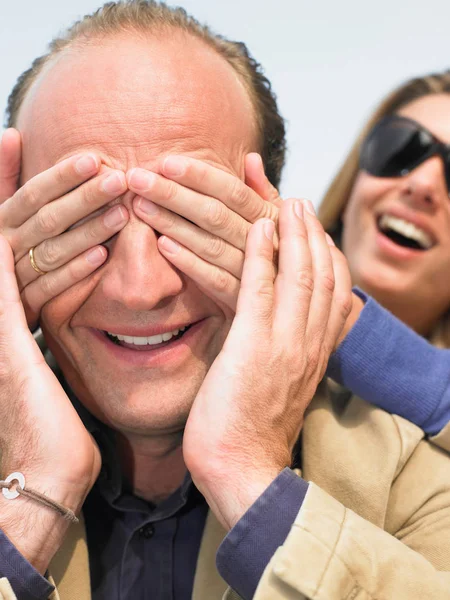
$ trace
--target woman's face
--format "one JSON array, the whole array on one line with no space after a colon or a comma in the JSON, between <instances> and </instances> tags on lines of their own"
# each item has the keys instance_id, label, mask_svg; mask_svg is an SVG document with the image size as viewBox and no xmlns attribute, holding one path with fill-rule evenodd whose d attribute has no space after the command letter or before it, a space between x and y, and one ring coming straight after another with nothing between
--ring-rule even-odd
<instances>
[{"instance_id":1,"label":"woman's face","mask_svg":"<svg viewBox=\"0 0 450 600\"><path fill-rule=\"evenodd\" d=\"M349 200L343 214L343 229L342 246L349 263L354 284L360 286L399 317L422 334L428 333L441 316L450 308L450 198L444 176L443 160L438 156L433 156L404 177L386 178L375 177L361 171L358 175ZM399 110L399 114L414 120L424 126L445 144L450 144L450 94L439 94L418 99ZM419 240L420 248L407 238Z\"/></svg>"}]
</instances>

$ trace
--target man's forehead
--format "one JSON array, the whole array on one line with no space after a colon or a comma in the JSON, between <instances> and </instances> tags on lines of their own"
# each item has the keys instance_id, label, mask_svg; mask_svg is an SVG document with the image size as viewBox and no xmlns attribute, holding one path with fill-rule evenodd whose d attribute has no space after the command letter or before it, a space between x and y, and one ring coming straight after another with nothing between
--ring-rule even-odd
<instances>
[{"instance_id":1,"label":"man's forehead","mask_svg":"<svg viewBox=\"0 0 450 600\"><path fill-rule=\"evenodd\" d=\"M19 115L19 126L24 138L24 167L31 176L65 157L85 149L94 149L117 161L116 167L127 167L150 162L159 155L172 152L193 154L208 159L209 152L213 162L233 162L241 154L255 149L256 131L252 106L248 95L237 75L224 59L200 41L188 36L177 35L167 40L133 38L128 34L67 52L47 68L31 90Z\"/></svg>"}]
</instances>

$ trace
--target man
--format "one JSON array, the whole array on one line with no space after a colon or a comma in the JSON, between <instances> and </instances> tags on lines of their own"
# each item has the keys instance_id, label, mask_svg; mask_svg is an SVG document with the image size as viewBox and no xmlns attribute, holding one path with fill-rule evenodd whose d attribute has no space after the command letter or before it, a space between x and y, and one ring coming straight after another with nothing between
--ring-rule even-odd
<instances>
[{"instance_id":1,"label":"man","mask_svg":"<svg viewBox=\"0 0 450 600\"><path fill-rule=\"evenodd\" d=\"M17 597L46 598L52 589L42 574L54 575L60 598L128 598L141 597L219 599L227 587L213 567L214 555L227 529L231 531L219 552L220 573L245 598L443 598L448 596L450 560L450 486L448 457L424 443L418 428L354 399L347 402L321 391L304 420L304 414L349 311L349 282L338 253L329 248L314 216L299 201L287 201L280 210L280 271L273 281L273 224L263 218L250 229L237 315L211 298L173 267L160 255L155 232L136 216L144 169L147 181L163 171L166 157L174 152L208 163L211 168L242 178L243 156L262 147L257 104L245 78L204 38L167 20L177 12L148 10L149 4L133 1L128 8L108 7L97 17L104 27L89 36L81 26L74 40L43 64L20 98L16 123L24 138L22 181L86 149L100 155L106 167L127 173L127 190L119 198L130 214L129 222L110 243L108 264L44 306L40 319L48 344L64 375L63 384L85 420L84 424L30 340L14 283L13 260L3 239L1 243L1 367L2 473L24 472L27 486L77 513L84 507L91 579L89 583L84 528L72 527L64 543L67 525L57 512L30 501L1 498L0 527L10 541L4 540L3 568ZM309 484L286 469L301 428L302 434L301 469ZM144 16L154 15L146 36ZM186 475L186 465L192 475L200 496ZM102 460L104 469L94 488ZM411 485L418 476L425 485ZM364 471L358 462L365 452ZM336 287L329 286L334 270Z\"/></svg>"}]
</instances>

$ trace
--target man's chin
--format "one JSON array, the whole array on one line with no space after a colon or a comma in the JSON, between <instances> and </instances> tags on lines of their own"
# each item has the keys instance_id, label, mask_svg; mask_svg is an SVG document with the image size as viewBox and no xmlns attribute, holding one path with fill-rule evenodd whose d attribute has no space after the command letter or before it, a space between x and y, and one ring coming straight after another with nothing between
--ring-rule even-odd
<instances>
[{"instance_id":1,"label":"man's chin","mask_svg":"<svg viewBox=\"0 0 450 600\"><path fill-rule=\"evenodd\" d=\"M154 435L179 431L184 428L193 403L206 373L199 373L188 378L166 378L160 381L151 382L147 381L135 382L128 380L125 386L123 381L111 380L105 385L101 382L109 379L97 379L95 383L91 382L86 383L78 379L67 378L69 384L76 396L89 412L102 422L112 429L126 433L133 433L143 435Z\"/></svg>"}]
</instances>

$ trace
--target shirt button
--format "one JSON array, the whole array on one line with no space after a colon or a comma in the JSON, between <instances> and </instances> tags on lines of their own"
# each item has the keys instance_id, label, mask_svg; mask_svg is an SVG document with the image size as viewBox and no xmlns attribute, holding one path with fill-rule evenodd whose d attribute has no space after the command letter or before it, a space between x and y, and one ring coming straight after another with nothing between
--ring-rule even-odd
<instances>
[{"instance_id":1,"label":"shirt button","mask_svg":"<svg viewBox=\"0 0 450 600\"><path fill-rule=\"evenodd\" d=\"M154 528L153 524L147 524L139 529L138 531L140 536L146 539L150 539L154 534Z\"/></svg>"}]
</instances>

